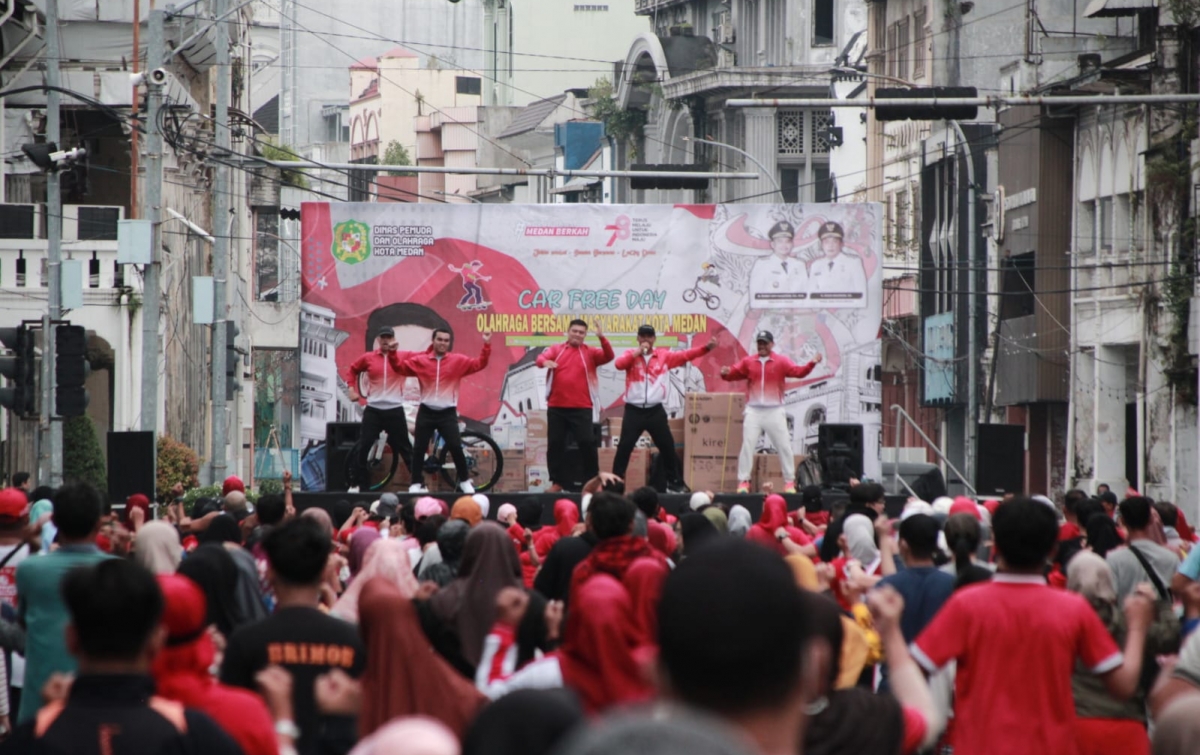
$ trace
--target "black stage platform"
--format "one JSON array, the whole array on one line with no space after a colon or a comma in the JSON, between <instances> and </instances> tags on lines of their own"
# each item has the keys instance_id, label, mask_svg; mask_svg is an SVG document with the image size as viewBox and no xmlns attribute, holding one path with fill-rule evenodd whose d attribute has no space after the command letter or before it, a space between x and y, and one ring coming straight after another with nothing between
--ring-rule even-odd
<instances>
[{"instance_id":1,"label":"black stage platform","mask_svg":"<svg viewBox=\"0 0 1200 755\"><path fill-rule=\"evenodd\" d=\"M298 492L293 494L294 505L300 510L316 506L327 510L338 526L347 519L355 506L368 507L379 498L379 493L344 493L333 492L311 493ZM531 500L542 504L542 523L553 524L553 503L564 498L579 503L582 495L576 493L487 493L491 503L488 517L494 520L499 506L504 503L518 504ZM731 505L740 504L749 510L754 521L759 518L765 496L761 494L738 495L734 494L716 494L716 502ZM691 496L660 494L660 503L670 513L686 512ZM428 494L452 505L462 494L446 493L434 493L420 494L396 493L402 502ZM907 497L888 495L887 500L887 514L892 518L899 517ZM827 510L833 503L848 499L846 492L826 488L823 492L823 508ZM786 495L789 511L799 508L802 498L798 495Z\"/></svg>"}]
</instances>

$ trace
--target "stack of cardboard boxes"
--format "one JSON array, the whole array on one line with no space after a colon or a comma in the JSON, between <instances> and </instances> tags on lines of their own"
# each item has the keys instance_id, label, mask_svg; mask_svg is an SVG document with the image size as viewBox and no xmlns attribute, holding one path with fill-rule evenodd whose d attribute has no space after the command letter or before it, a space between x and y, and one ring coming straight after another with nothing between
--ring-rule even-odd
<instances>
[{"instance_id":1,"label":"stack of cardboard boxes","mask_svg":"<svg viewBox=\"0 0 1200 755\"><path fill-rule=\"evenodd\" d=\"M737 459L742 443L744 395L732 393L688 393L685 398L684 414L685 436L683 463L685 483L693 490L710 490L716 492L735 492L737 484Z\"/></svg>"},{"instance_id":2,"label":"stack of cardboard boxes","mask_svg":"<svg viewBox=\"0 0 1200 755\"><path fill-rule=\"evenodd\" d=\"M668 420L677 453L683 464L684 480L691 489L730 493L737 489L737 461L743 438L744 395L737 393L690 393L685 396L684 417ZM544 492L549 486L547 461L548 435L546 411L528 411L524 433L510 432L504 447L504 469L496 492ZM648 483L653 445L648 435L643 433L633 452L626 473L626 489L631 491ZM752 488L757 492L764 483L771 482L777 492L782 491L784 483L779 457L774 453L756 455L752 472ZM611 471L622 429L622 418L611 418L604 422L599 459L601 471ZM797 465L806 458L798 454L794 459Z\"/></svg>"}]
</instances>

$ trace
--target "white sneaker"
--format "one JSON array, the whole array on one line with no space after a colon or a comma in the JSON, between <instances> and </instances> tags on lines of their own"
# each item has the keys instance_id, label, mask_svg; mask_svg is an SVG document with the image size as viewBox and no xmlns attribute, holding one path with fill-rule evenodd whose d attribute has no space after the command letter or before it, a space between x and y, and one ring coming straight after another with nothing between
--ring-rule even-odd
<instances>
[{"instance_id":1,"label":"white sneaker","mask_svg":"<svg viewBox=\"0 0 1200 755\"><path fill-rule=\"evenodd\" d=\"M424 485L420 483L413 483L409 488L408 493L427 493L428 489Z\"/></svg>"},{"instance_id":2,"label":"white sneaker","mask_svg":"<svg viewBox=\"0 0 1200 755\"><path fill-rule=\"evenodd\" d=\"M474 487L471 481L467 480L459 483L459 488L460 492L468 495L472 495L476 492Z\"/></svg>"},{"instance_id":3,"label":"white sneaker","mask_svg":"<svg viewBox=\"0 0 1200 755\"><path fill-rule=\"evenodd\" d=\"M352 486L347 489L347 493L358 493L361 491L360 490L359 486Z\"/></svg>"}]
</instances>

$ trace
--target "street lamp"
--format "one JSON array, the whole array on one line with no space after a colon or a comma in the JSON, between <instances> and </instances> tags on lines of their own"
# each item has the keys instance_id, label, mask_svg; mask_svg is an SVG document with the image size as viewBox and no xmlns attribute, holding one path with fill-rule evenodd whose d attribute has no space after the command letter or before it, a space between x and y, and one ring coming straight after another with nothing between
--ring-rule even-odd
<instances>
[{"instance_id":1,"label":"street lamp","mask_svg":"<svg viewBox=\"0 0 1200 755\"><path fill-rule=\"evenodd\" d=\"M756 158L748 152L742 149L732 145L712 140L689 136L682 136L683 141L688 141L720 147L733 151L745 157L754 163L773 183L783 202L787 202L776 176L770 171Z\"/></svg>"}]
</instances>

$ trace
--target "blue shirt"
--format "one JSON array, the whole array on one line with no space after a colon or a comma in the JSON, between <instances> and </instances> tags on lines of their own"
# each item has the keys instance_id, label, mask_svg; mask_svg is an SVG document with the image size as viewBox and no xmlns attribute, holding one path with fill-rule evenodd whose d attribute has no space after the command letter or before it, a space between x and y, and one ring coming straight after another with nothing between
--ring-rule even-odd
<instances>
[{"instance_id":1,"label":"blue shirt","mask_svg":"<svg viewBox=\"0 0 1200 755\"><path fill-rule=\"evenodd\" d=\"M898 591L904 599L904 608L901 620L901 630L907 644L913 642L953 593L955 578L932 566L905 568L893 575L883 578L879 583L889 585Z\"/></svg>"},{"instance_id":2,"label":"blue shirt","mask_svg":"<svg viewBox=\"0 0 1200 755\"><path fill-rule=\"evenodd\" d=\"M1178 568L1178 572L1184 575L1193 581L1200 580L1200 547L1193 547Z\"/></svg>"}]
</instances>

